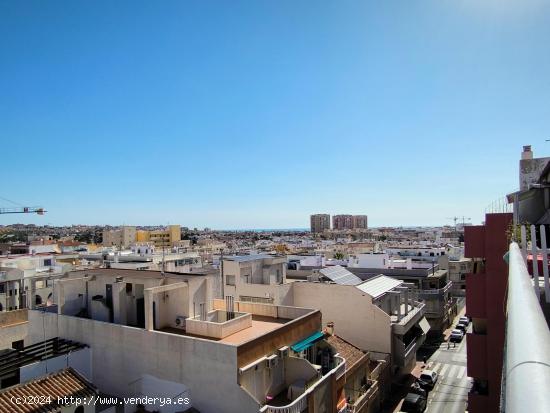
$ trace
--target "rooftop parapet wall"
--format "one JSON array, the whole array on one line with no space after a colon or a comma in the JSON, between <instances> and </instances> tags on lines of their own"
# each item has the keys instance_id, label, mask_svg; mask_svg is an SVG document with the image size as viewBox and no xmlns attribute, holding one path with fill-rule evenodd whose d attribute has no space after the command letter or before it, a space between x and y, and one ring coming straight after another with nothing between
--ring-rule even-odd
<instances>
[{"instance_id":1,"label":"rooftop parapet wall","mask_svg":"<svg viewBox=\"0 0 550 413\"><path fill-rule=\"evenodd\" d=\"M313 311L313 310L301 307L285 306L281 306L269 304L235 301L234 304L234 311L249 313L253 315L263 316L275 318L279 318L292 320L303 316ZM213 309L218 310L226 310L225 301L221 299L213 299Z\"/></svg>"},{"instance_id":2,"label":"rooftop parapet wall","mask_svg":"<svg viewBox=\"0 0 550 413\"><path fill-rule=\"evenodd\" d=\"M244 329L252 327L252 315L248 313L235 313L235 318L222 322L218 321L200 320L200 316L186 319L186 332L190 334L211 338L220 339L224 338ZM209 319L216 314L219 314L223 310L214 310L207 315Z\"/></svg>"},{"instance_id":3,"label":"rooftop parapet wall","mask_svg":"<svg viewBox=\"0 0 550 413\"><path fill-rule=\"evenodd\" d=\"M0 327L7 327L13 325L24 323L28 321L28 309L20 309L18 310L8 311L4 312L0 312Z\"/></svg>"},{"instance_id":4,"label":"rooftop parapet wall","mask_svg":"<svg viewBox=\"0 0 550 413\"><path fill-rule=\"evenodd\" d=\"M237 349L237 361L238 367L244 366L266 355L273 354L280 348L304 339L314 333L321 330L322 327L320 311L311 310L310 313L296 319L290 321L279 328L239 345Z\"/></svg>"}]
</instances>

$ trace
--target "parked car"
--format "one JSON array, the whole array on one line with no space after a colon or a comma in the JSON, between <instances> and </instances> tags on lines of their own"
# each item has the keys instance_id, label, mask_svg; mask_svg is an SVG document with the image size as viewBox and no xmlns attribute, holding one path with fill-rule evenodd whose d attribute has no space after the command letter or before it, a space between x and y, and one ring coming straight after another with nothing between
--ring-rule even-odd
<instances>
[{"instance_id":1,"label":"parked car","mask_svg":"<svg viewBox=\"0 0 550 413\"><path fill-rule=\"evenodd\" d=\"M450 342L455 342L453 343L461 342L464 336L464 332L462 330L458 329L454 329L451 333L449 339Z\"/></svg>"},{"instance_id":2,"label":"parked car","mask_svg":"<svg viewBox=\"0 0 550 413\"><path fill-rule=\"evenodd\" d=\"M456 325L455 329L456 329L460 330L464 332L464 334L466 333L468 325L467 327L467 325L460 322Z\"/></svg>"},{"instance_id":3,"label":"parked car","mask_svg":"<svg viewBox=\"0 0 550 413\"><path fill-rule=\"evenodd\" d=\"M409 393L414 393L426 398L427 398L427 391L421 387L419 383L415 381L411 386L409 390Z\"/></svg>"},{"instance_id":4,"label":"parked car","mask_svg":"<svg viewBox=\"0 0 550 413\"><path fill-rule=\"evenodd\" d=\"M427 399L420 395L413 393L408 393L405 398L402 404L401 411L409 413L421 413L425 411L427 404Z\"/></svg>"},{"instance_id":5,"label":"parked car","mask_svg":"<svg viewBox=\"0 0 550 413\"><path fill-rule=\"evenodd\" d=\"M432 390L437 382L438 376L436 372L432 370L424 370L417 381L422 388L428 391Z\"/></svg>"},{"instance_id":6,"label":"parked car","mask_svg":"<svg viewBox=\"0 0 550 413\"><path fill-rule=\"evenodd\" d=\"M469 325L470 321L470 319L468 317L464 316L462 317L460 317L459 322L460 323L467 325Z\"/></svg>"}]
</instances>

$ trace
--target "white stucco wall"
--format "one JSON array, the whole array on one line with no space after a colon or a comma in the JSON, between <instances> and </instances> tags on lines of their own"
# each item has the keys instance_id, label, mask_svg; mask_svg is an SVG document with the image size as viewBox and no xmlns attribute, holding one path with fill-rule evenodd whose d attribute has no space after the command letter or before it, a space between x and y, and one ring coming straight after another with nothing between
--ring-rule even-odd
<instances>
[{"instance_id":1,"label":"white stucco wall","mask_svg":"<svg viewBox=\"0 0 550 413\"><path fill-rule=\"evenodd\" d=\"M335 333L344 339L362 349L386 353L391 353L391 324L389 315L372 303L371 297L352 286L321 283L295 282L293 288L294 305L302 307L319 309L322 314L323 325L330 321L335 322Z\"/></svg>"},{"instance_id":2,"label":"white stucco wall","mask_svg":"<svg viewBox=\"0 0 550 413\"><path fill-rule=\"evenodd\" d=\"M216 413L221 412L234 413L257 412L259 407L252 397L240 388L237 382L237 347L217 342L154 331L148 331L141 329L68 316L53 314L44 314L44 323L46 327L46 338L59 336L89 345L92 350L92 362L93 382L101 391L117 396L133 396L131 383L141 379L145 373L162 380L180 383L188 388L192 405L204 413ZM29 311L29 340L31 344L43 340L42 314L36 311Z\"/></svg>"}]
</instances>

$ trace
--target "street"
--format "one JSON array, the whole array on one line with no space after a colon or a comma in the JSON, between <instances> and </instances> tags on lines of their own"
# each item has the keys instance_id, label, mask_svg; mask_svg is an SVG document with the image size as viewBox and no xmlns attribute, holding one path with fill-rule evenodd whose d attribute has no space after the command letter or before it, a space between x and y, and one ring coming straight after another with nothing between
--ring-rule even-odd
<instances>
[{"instance_id":1,"label":"street","mask_svg":"<svg viewBox=\"0 0 550 413\"><path fill-rule=\"evenodd\" d=\"M466 338L464 338L461 343L457 343L455 348L451 342L449 350L447 342L443 342L427 361L427 368L436 371L439 376L437 384L429 394L428 401L427 413L462 413L466 411L467 405L467 395L471 386L471 379L466 376ZM456 324L456 318L454 324Z\"/></svg>"}]
</instances>

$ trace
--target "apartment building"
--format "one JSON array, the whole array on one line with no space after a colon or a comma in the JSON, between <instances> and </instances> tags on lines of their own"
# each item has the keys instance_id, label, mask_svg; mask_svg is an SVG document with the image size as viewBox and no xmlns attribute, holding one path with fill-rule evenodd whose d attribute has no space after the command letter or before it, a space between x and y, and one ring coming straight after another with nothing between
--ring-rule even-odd
<instances>
[{"instance_id":1,"label":"apartment building","mask_svg":"<svg viewBox=\"0 0 550 413\"><path fill-rule=\"evenodd\" d=\"M230 257L231 262L224 260L224 294L236 297L243 301L291 305L321 310L324 323L334 323L336 334L363 350L392 356L392 373L399 375L407 374L412 368L418 347L422 344L430 327L424 316L426 304L414 300L416 292L401 281L382 276L364 282L342 267L331 267L320 270L320 274L312 276L308 282L286 282L285 260L281 257L258 255L250 256ZM330 272L343 273L353 281L352 285L340 285L324 278L321 274Z\"/></svg>"},{"instance_id":2,"label":"apartment building","mask_svg":"<svg viewBox=\"0 0 550 413\"><path fill-rule=\"evenodd\" d=\"M366 215L354 215L352 218L352 225L353 229L368 229L368 216Z\"/></svg>"},{"instance_id":3,"label":"apartment building","mask_svg":"<svg viewBox=\"0 0 550 413\"><path fill-rule=\"evenodd\" d=\"M429 324L425 317L425 304L415 300L415 293L401 281L382 275L356 285L344 285L327 282L292 282L293 304L299 306L311 307L320 309L325 323L334 323L334 333L364 350L384 354L391 355L393 376L399 377L410 373L416 362L416 352L423 343L430 328Z\"/></svg>"},{"instance_id":4,"label":"apartment building","mask_svg":"<svg viewBox=\"0 0 550 413\"><path fill-rule=\"evenodd\" d=\"M474 260L473 272L466 276L466 303L467 313L472 319L472 332L467 334L467 375L473 378L473 385L468 397L469 411L473 413L484 412L499 412L504 351L506 315L506 293L508 282L508 269L503 257L508 249L509 243L507 232L512 221L512 213L498 213L485 215L485 225L465 227L465 256Z\"/></svg>"},{"instance_id":5,"label":"apartment building","mask_svg":"<svg viewBox=\"0 0 550 413\"><path fill-rule=\"evenodd\" d=\"M113 246L117 247L121 249L126 248L136 241L136 226L122 226L120 229L114 230L103 231L102 236L102 242L103 246Z\"/></svg>"},{"instance_id":6,"label":"apartment building","mask_svg":"<svg viewBox=\"0 0 550 413\"><path fill-rule=\"evenodd\" d=\"M136 240L139 242L151 242L157 247L170 247L177 246L181 239L181 227L178 225L168 225L166 229L150 231L139 231L138 236Z\"/></svg>"},{"instance_id":7,"label":"apartment building","mask_svg":"<svg viewBox=\"0 0 550 413\"><path fill-rule=\"evenodd\" d=\"M310 225L312 233L322 233L326 230L330 229L330 214L314 214L310 216Z\"/></svg>"},{"instance_id":8,"label":"apartment building","mask_svg":"<svg viewBox=\"0 0 550 413\"><path fill-rule=\"evenodd\" d=\"M53 279L60 277L73 267L69 264L61 263L57 262L57 256L50 254L33 254L31 255L13 255L0 257L0 311L8 311L23 308L32 308L35 306L47 305L48 301L52 298Z\"/></svg>"},{"instance_id":9,"label":"apartment building","mask_svg":"<svg viewBox=\"0 0 550 413\"><path fill-rule=\"evenodd\" d=\"M335 230L340 230L353 229L353 215L341 214L339 215L334 215L332 218L332 228Z\"/></svg>"},{"instance_id":10,"label":"apartment building","mask_svg":"<svg viewBox=\"0 0 550 413\"><path fill-rule=\"evenodd\" d=\"M181 394L190 400L189 405L179 407L181 412L192 406L202 412L292 412L333 412L344 397L346 362L322 332L321 313L317 310L291 306L239 301L227 295L225 300L215 298L221 280L218 275L202 275L162 274L158 272L105 269L72 272L67 278L56 280L55 293L57 313L29 311L29 340L31 344L55 338L81 343L89 347L91 354L91 380L100 392L117 396L132 396L142 394L173 398ZM172 411L167 406L149 405L147 410Z\"/></svg>"},{"instance_id":11,"label":"apartment building","mask_svg":"<svg viewBox=\"0 0 550 413\"><path fill-rule=\"evenodd\" d=\"M455 260L449 259L447 264L448 268L449 275L449 279L452 283L452 294L455 296L465 296L466 286L466 278L467 274L472 273L474 264L473 259L463 257Z\"/></svg>"},{"instance_id":12,"label":"apartment building","mask_svg":"<svg viewBox=\"0 0 550 413\"><path fill-rule=\"evenodd\" d=\"M456 301L452 296L451 291L453 284L449 279L448 270L442 269L433 260L442 258L437 256L438 252L433 252L433 256L428 253L424 256L414 255L404 255L394 258L387 253L373 254L358 254L349 258L347 269L365 281L380 274L403 281L412 288L418 300L425 304L426 317L430 325L430 337L441 336L444 330L449 327L457 311Z\"/></svg>"},{"instance_id":13,"label":"apartment building","mask_svg":"<svg viewBox=\"0 0 550 413\"><path fill-rule=\"evenodd\" d=\"M289 290L291 285L286 283L287 259L283 256L274 256L266 254L255 254L251 255L231 256L224 256L219 267L223 281L223 297L230 295L241 301L249 301L276 304L290 305Z\"/></svg>"}]
</instances>

